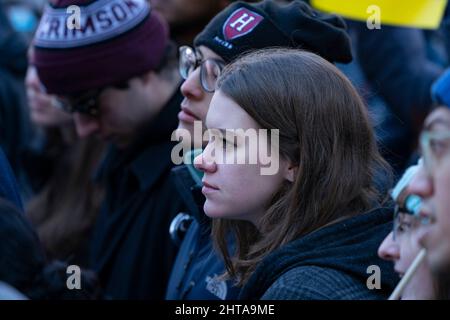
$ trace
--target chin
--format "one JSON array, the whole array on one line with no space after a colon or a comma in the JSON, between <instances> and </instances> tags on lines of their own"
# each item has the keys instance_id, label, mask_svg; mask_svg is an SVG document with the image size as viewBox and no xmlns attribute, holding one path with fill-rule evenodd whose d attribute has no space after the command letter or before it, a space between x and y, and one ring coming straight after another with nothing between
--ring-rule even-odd
<instances>
[{"instance_id":1,"label":"chin","mask_svg":"<svg viewBox=\"0 0 450 320\"><path fill-rule=\"evenodd\" d=\"M208 200L207 200L204 205L204 211L207 216L211 218L222 218L223 216L223 214L221 214L220 210L216 210L218 209L213 207L215 206L213 205L208 204Z\"/></svg>"},{"instance_id":2,"label":"chin","mask_svg":"<svg viewBox=\"0 0 450 320\"><path fill-rule=\"evenodd\" d=\"M208 203L209 199L208 201L207 199L204 205L204 211L207 216L213 219L223 219L239 221L247 221L251 222L251 220L247 213L237 212L237 210L233 210L229 208L224 208L211 203Z\"/></svg>"},{"instance_id":3,"label":"chin","mask_svg":"<svg viewBox=\"0 0 450 320\"><path fill-rule=\"evenodd\" d=\"M204 205L204 211L207 216L211 218L231 218L231 216L227 209L225 210L219 206L213 203L211 203L211 201L207 199Z\"/></svg>"},{"instance_id":4,"label":"chin","mask_svg":"<svg viewBox=\"0 0 450 320\"><path fill-rule=\"evenodd\" d=\"M179 121L177 129L177 134L181 134L182 132L182 130L188 130L191 136L193 136L194 131L194 127L193 123L187 123L183 121Z\"/></svg>"}]
</instances>

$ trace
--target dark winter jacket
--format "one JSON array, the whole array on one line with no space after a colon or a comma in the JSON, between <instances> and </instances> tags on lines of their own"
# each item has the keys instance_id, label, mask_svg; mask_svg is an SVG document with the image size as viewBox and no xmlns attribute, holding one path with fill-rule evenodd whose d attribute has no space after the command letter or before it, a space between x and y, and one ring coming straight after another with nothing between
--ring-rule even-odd
<instances>
[{"instance_id":1,"label":"dark winter jacket","mask_svg":"<svg viewBox=\"0 0 450 320\"><path fill-rule=\"evenodd\" d=\"M167 290L166 299L171 300L228 300L237 298L239 290L231 281L226 281L216 278L225 272L225 267L219 253L214 250L211 235L211 220L206 215L203 210L203 206L205 199L201 191L201 186L196 183L186 165L182 165L172 169L172 176L175 182L177 190L182 198L187 210L185 213L189 215L191 222L182 242L173 268ZM230 240L230 248L232 245Z\"/></svg>"},{"instance_id":2,"label":"dark winter jacket","mask_svg":"<svg viewBox=\"0 0 450 320\"><path fill-rule=\"evenodd\" d=\"M177 116L182 97L178 91L166 105L159 116L147 127L137 142L126 150L111 149L106 158L98 175L105 184L106 190L105 199L91 239L90 256L91 266L98 274L107 296L113 299L164 299L167 283L176 253L176 248L172 243L168 231L171 220L182 208L182 203L169 177L173 163L171 159L171 152L174 145L170 140L171 134L176 127L178 121Z\"/></svg>"},{"instance_id":3,"label":"dark winter jacket","mask_svg":"<svg viewBox=\"0 0 450 320\"><path fill-rule=\"evenodd\" d=\"M240 299L297 299L304 300L327 299L339 300L368 299L386 299L393 289L398 281L398 277L394 272L392 263L380 259L377 255L378 247L392 228L392 210L387 208L373 210L367 213L353 217L323 228L288 244L264 258L241 292ZM380 288L369 289L369 286L378 286L376 276L372 268L380 268L379 281Z\"/></svg>"},{"instance_id":4,"label":"dark winter jacket","mask_svg":"<svg viewBox=\"0 0 450 320\"><path fill-rule=\"evenodd\" d=\"M21 198L18 189L16 180L13 174L9 164L0 146L0 198L6 199L12 203L21 210L23 210Z\"/></svg>"}]
</instances>

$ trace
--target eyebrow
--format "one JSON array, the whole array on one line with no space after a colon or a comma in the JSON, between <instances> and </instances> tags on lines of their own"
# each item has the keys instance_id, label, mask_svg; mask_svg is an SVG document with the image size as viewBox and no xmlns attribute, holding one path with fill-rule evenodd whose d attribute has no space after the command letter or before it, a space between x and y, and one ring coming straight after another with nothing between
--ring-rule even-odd
<instances>
[{"instance_id":1,"label":"eyebrow","mask_svg":"<svg viewBox=\"0 0 450 320\"><path fill-rule=\"evenodd\" d=\"M426 124L424 127L425 130L430 130L434 127L438 125L443 125L447 127L450 127L450 122L441 118L438 118L431 121L431 122Z\"/></svg>"}]
</instances>

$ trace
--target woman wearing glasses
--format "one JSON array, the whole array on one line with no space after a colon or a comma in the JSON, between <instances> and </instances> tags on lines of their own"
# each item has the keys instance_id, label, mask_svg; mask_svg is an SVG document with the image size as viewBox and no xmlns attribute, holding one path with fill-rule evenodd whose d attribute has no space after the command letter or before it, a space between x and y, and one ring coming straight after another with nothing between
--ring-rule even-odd
<instances>
[{"instance_id":1,"label":"woman wearing glasses","mask_svg":"<svg viewBox=\"0 0 450 320\"><path fill-rule=\"evenodd\" d=\"M190 135L192 146L199 148L207 142L194 134L194 123L202 128L201 133L205 131L205 121L218 78L224 66L248 51L276 46L281 47L301 47L306 50L314 51L331 62L351 62L351 50L349 38L345 31L345 25L342 19L332 15L325 15L315 11L302 1L293 1L288 5L283 6L272 1L263 1L256 4L234 3L217 15L195 39L193 47L180 47L180 73L185 80L181 87L181 91L184 97L178 117L179 121L178 133ZM225 270L224 263L214 250L210 236L211 232L211 221L205 214L203 210L205 199L201 192L203 174L191 164L195 154L201 153L201 148L185 155L185 164L174 169L173 176L179 192L185 203L188 210L178 215L173 221L171 228L172 237L181 245L173 268L166 295L166 299L236 299L239 290L232 281L219 277ZM229 247L233 248L233 240L229 238Z\"/></svg>"},{"instance_id":2,"label":"woman wearing glasses","mask_svg":"<svg viewBox=\"0 0 450 320\"><path fill-rule=\"evenodd\" d=\"M411 181L423 174L423 164L421 159L418 165L410 167L399 181L393 191L392 196L396 203L393 231L385 238L378 251L380 257L385 260L392 261L396 272L402 277L410 266L422 248L419 242L419 238L427 226L428 221L422 214L421 206L422 202L419 196L410 193L408 187ZM405 300L417 300L450 299L450 287L448 282L437 281L432 274L428 264L424 262L419 267L403 291L400 299Z\"/></svg>"}]
</instances>

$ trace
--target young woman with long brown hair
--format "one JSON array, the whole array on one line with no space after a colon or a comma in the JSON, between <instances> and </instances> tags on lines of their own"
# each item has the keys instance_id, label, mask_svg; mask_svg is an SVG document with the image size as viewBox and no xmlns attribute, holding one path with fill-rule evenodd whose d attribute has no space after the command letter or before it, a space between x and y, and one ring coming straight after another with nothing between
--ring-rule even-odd
<instances>
[{"instance_id":1,"label":"young woman with long brown hair","mask_svg":"<svg viewBox=\"0 0 450 320\"><path fill-rule=\"evenodd\" d=\"M389 175L388 166L379 154L365 106L349 80L333 65L315 54L293 49L271 49L250 54L226 67L220 77L207 116L206 125L211 131L211 138L203 153L195 159L195 166L204 172L202 192L206 197L204 208L207 215L213 218L213 238L224 258L228 276L237 279L237 284L243 287L239 298L247 299L385 299L398 279L393 272L392 267L377 257L377 245L390 232L392 211L381 207L385 196L376 185L376 177ZM261 175L263 165L259 156L257 164L236 164L233 160L235 156L249 160L248 151L249 142L235 129L258 129L279 130L279 169L273 175ZM374 265L380 268L381 278L370 285L368 268ZM234 235L236 247L233 253L228 251L227 236ZM271 143L272 139L259 134L259 146ZM226 146L222 159L214 156L222 146ZM223 135L221 140L217 132L230 131L235 136Z\"/></svg>"}]
</instances>

